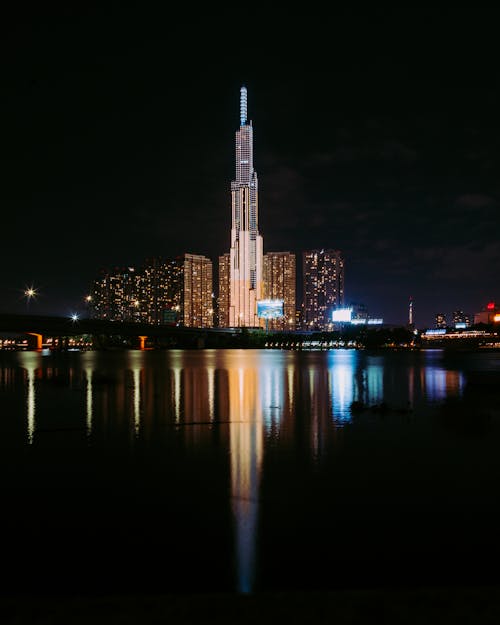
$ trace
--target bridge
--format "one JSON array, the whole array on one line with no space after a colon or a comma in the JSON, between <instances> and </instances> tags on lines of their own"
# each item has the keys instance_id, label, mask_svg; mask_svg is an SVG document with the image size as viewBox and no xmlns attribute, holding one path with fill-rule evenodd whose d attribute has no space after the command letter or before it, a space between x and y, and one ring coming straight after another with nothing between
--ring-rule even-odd
<instances>
[{"instance_id":1,"label":"bridge","mask_svg":"<svg viewBox=\"0 0 500 625\"><path fill-rule=\"evenodd\" d=\"M335 332L308 331L276 332L247 328L196 328L168 325L156 325L137 322L121 322L86 318L73 320L67 317L9 314L0 314L0 348L2 335L23 335L24 349L40 349L44 347L63 350L73 347L97 349L169 349L238 348L311 349L364 348L370 349L389 348L394 349L428 347L459 348L500 348L500 338L498 330L482 331L469 330L465 333L447 335L445 340L442 336L422 335L419 341L414 341L414 334L406 328L365 329L351 328Z\"/></svg>"},{"instance_id":2,"label":"bridge","mask_svg":"<svg viewBox=\"0 0 500 625\"><path fill-rule=\"evenodd\" d=\"M119 322L86 318L75 320L65 317L11 314L0 314L0 333L26 335L28 349L40 349L48 344L59 349L67 349L76 337L86 337L87 342L94 348L101 349L121 347L143 349L150 347L162 348L187 348L248 347L249 331L241 328L195 328L176 326L147 324L138 322ZM256 330L255 340L263 331Z\"/></svg>"}]
</instances>

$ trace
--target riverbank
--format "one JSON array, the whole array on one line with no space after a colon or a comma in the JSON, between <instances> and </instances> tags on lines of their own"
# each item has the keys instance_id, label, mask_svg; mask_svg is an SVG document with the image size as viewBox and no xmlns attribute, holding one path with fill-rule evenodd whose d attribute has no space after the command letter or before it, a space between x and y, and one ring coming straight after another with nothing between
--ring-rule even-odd
<instances>
[{"instance_id":1,"label":"riverbank","mask_svg":"<svg viewBox=\"0 0 500 625\"><path fill-rule=\"evenodd\" d=\"M3 625L81 625L85 624L100 625L147 625L161 623L183 624L190 623L245 624L283 622L346 625L360 624L409 625L433 625L474 623L474 625L500 623L500 587L484 587L340 591L325 592L256 594L248 596L223 593L219 594L138 596L67 597L56 596L25 596L0 598L0 617Z\"/></svg>"}]
</instances>

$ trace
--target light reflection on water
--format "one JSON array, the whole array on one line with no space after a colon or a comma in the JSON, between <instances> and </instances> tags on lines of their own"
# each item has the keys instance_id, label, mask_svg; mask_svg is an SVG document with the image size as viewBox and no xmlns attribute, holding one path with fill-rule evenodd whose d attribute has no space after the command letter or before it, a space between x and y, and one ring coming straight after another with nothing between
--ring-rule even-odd
<instances>
[{"instance_id":1,"label":"light reflection on water","mask_svg":"<svg viewBox=\"0 0 500 625\"><path fill-rule=\"evenodd\" d=\"M302 353L255 350L217 350L191 351L173 350L166 352L131 351L113 354L94 352L42 356L38 353L24 352L2 356L0 374L3 388L14 388L17 384L13 359L24 373L25 441L31 447L42 446L47 439L37 435L38 420L45 423L65 412L68 425L74 426L80 418L88 446L118 438L126 431L136 444L148 445L180 435L185 444L201 450L215 444L209 436L217 428L228 455L228 500L234 524L235 586L242 593L252 592L257 577L262 475L267 446L285 447L305 432L311 461L318 464L335 450L335 430L355 425L350 405L355 401L371 407L385 401L395 406L415 406L461 396L464 390L463 371L445 368L436 354L371 355L353 350ZM47 395L57 389L61 401L38 415L39 401Z\"/></svg>"},{"instance_id":2,"label":"light reflection on water","mask_svg":"<svg viewBox=\"0 0 500 625\"><path fill-rule=\"evenodd\" d=\"M129 361L129 366L132 372L133 380L133 416L134 432L135 436L138 436L141 423L141 374L143 370L144 351L128 351Z\"/></svg>"},{"instance_id":3,"label":"light reflection on water","mask_svg":"<svg viewBox=\"0 0 500 625\"><path fill-rule=\"evenodd\" d=\"M255 569L256 535L257 529L260 475L263 452L263 430L262 401L265 397L265 392L261 393L258 360L251 353L249 358L240 353L237 365L228 371L228 376L230 436L231 480L231 499L235 525L236 547L237 590L243 593L250 593L253 588Z\"/></svg>"},{"instance_id":4,"label":"light reflection on water","mask_svg":"<svg viewBox=\"0 0 500 625\"><path fill-rule=\"evenodd\" d=\"M425 369L425 390L426 394L431 401L442 401L448 397L457 396L462 393L464 382L463 374L458 371L454 371L444 370L434 366L430 366Z\"/></svg>"},{"instance_id":5,"label":"light reflection on water","mask_svg":"<svg viewBox=\"0 0 500 625\"><path fill-rule=\"evenodd\" d=\"M86 424L87 436L91 437L92 431L93 407L93 399L92 376L93 373L91 368L86 367L84 370L86 378Z\"/></svg>"}]
</instances>

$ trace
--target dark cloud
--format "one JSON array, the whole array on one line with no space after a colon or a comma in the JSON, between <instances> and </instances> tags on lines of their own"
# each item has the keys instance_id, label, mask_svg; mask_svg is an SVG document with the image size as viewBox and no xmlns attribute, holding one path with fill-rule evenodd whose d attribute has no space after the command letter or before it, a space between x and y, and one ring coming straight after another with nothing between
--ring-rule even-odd
<instances>
[{"instance_id":1,"label":"dark cloud","mask_svg":"<svg viewBox=\"0 0 500 625\"><path fill-rule=\"evenodd\" d=\"M465 194L457 197L455 200L455 208L474 211L486 208L490 208L494 209L498 208L498 201L491 196L478 194Z\"/></svg>"},{"instance_id":2,"label":"dark cloud","mask_svg":"<svg viewBox=\"0 0 500 625\"><path fill-rule=\"evenodd\" d=\"M431 248L416 251L415 258L426 262L433 277L437 280L444 280L448 282L461 283L465 281L472 281L483 284L495 283L498 270L498 261L500 257L500 243L491 242L480 248L469 246L457 246L442 248Z\"/></svg>"},{"instance_id":3,"label":"dark cloud","mask_svg":"<svg viewBox=\"0 0 500 625\"><path fill-rule=\"evenodd\" d=\"M414 149L397 140L384 140L376 145L339 145L330 152L313 155L312 160L317 166L335 165L341 163L347 163L352 164L368 162L392 162L413 164L418 158L418 152Z\"/></svg>"}]
</instances>

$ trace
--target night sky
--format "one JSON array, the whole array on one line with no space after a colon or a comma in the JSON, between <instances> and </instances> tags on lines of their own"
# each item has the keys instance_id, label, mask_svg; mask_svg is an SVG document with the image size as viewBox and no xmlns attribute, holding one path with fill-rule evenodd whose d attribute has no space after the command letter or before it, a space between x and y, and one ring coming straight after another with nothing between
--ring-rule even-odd
<instances>
[{"instance_id":1,"label":"night sky","mask_svg":"<svg viewBox=\"0 0 500 625\"><path fill-rule=\"evenodd\" d=\"M28 312L65 315L80 309L92 281L104 267L139 266L149 256L171 257L186 252L209 255L217 273L217 256L229 250L231 217L230 183L234 176L234 135L239 123L239 87L248 86L249 114L254 126L254 164L259 177L259 225L266 251L294 251L301 274L301 251L314 248L342 249L346 263L346 300L365 303L370 314L391 323L406 323L409 297L413 297L417 327L433 325L435 312L477 312L491 299L500 301L499 178L500 55L495 14L486 9L383 9L298 13L272 13L259 7L201 13L191 4L183 14L149 9L147 3L101 8L81 3L74 8L41 4L36 8L13 9L1 19L1 80L2 140L0 312L27 312L23 290L32 284L40 291Z\"/></svg>"}]
</instances>

